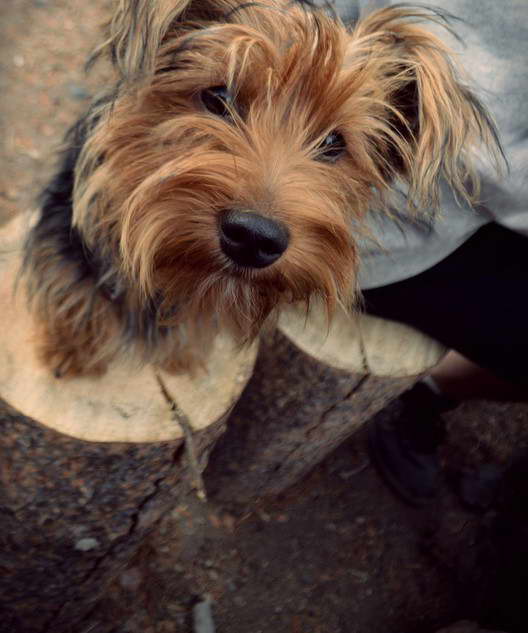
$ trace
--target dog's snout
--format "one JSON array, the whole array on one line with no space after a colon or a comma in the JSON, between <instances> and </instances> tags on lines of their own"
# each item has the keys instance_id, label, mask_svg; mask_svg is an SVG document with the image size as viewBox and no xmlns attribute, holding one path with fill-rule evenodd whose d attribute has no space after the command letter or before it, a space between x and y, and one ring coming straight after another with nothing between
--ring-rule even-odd
<instances>
[{"instance_id":1,"label":"dog's snout","mask_svg":"<svg viewBox=\"0 0 528 633\"><path fill-rule=\"evenodd\" d=\"M237 264L244 267L257 268L263 268L272 264L286 251L289 241L289 233L286 227L281 223L251 211L232 210L225 213L220 220L220 243L223 253Z\"/></svg>"}]
</instances>

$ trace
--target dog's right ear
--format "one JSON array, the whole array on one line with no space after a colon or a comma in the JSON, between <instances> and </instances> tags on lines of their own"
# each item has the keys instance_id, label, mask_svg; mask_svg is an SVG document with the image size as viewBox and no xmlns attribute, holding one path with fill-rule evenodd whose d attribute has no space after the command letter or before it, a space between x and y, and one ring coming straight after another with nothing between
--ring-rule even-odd
<instances>
[{"instance_id":1,"label":"dog's right ear","mask_svg":"<svg viewBox=\"0 0 528 633\"><path fill-rule=\"evenodd\" d=\"M153 72L156 56L160 46L170 32L184 22L201 22L217 19L230 6L229 1L221 0L119 0L118 5L109 24L108 38L94 53L92 60L108 52L113 64L118 70L124 80L135 79L139 76Z\"/></svg>"},{"instance_id":2,"label":"dog's right ear","mask_svg":"<svg viewBox=\"0 0 528 633\"><path fill-rule=\"evenodd\" d=\"M355 28L350 48L352 60L355 52L359 61L363 56L363 90L369 90L373 115L369 129L379 150L377 159L385 186L397 176L408 182L410 206L438 208L441 179L446 180L457 195L471 203L478 200L479 187L476 158L488 160L499 173L505 168L505 162L497 131L491 116L471 91L448 46L428 26L442 27L454 35L449 23L456 18L441 10L403 3L367 14Z\"/></svg>"}]
</instances>

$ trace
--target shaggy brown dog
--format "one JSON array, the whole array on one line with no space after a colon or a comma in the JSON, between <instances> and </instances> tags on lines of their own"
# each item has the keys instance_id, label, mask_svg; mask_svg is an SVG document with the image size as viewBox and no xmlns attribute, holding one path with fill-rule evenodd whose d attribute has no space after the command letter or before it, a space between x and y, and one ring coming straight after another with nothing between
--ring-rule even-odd
<instances>
[{"instance_id":1,"label":"shaggy brown dog","mask_svg":"<svg viewBox=\"0 0 528 633\"><path fill-rule=\"evenodd\" d=\"M348 27L326 11L280 0L236 4L234 0L121 0L100 53L110 53L117 81L72 130L61 170L44 193L41 216L27 243L25 272L31 305L40 327L40 357L58 376L100 373L117 354L124 352L172 371L191 371L205 362L213 337L224 329L244 345L286 304L318 298L326 304L329 315L336 304L352 305L358 254L355 240L368 207L382 203L396 177L408 183L410 207L437 206L439 180L444 177L461 197L472 198L478 189L470 154L480 144L498 152L493 123L457 74L444 43L419 22L446 22L446 15L406 5L378 11Z\"/></svg>"}]
</instances>

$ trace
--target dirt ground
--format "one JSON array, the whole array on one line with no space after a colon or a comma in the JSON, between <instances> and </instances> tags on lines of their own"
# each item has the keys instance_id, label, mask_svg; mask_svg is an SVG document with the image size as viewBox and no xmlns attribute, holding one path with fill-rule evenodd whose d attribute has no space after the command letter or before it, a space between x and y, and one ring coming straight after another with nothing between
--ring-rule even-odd
<instances>
[{"instance_id":1,"label":"dirt ground","mask_svg":"<svg viewBox=\"0 0 528 633\"><path fill-rule=\"evenodd\" d=\"M302 482L279 498L241 509L193 502L177 508L165 519L129 569L123 572L106 599L80 633L186 633L192 631L191 606L206 595L211 596L217 630L223 633L430 633L458 619L468 618L511 633L528 630L524 607L528 594L528 466L528 405L474 402L448 415L449 440L443 452L447 482L437 503L424 510L412 510L400 502L382 484L369 461L363 431L339 449ZM95 89L97 77L85 77L82 64L99 37L109 0L0 0L0 222L32 204L53 166L54 156L66 129L86 106ZM495 495L490 497L486 476L504 473Z\"/></svg>"}]
</instances>

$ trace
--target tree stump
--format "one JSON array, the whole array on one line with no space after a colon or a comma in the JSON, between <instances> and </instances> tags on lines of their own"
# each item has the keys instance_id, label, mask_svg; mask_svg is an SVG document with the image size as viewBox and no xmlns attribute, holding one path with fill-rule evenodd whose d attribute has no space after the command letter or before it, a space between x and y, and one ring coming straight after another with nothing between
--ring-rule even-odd
<instances>
[{"instance_id":1,"label":"tree stump","mask_svg":"<svg viewBox=\"0 0 528 633\"><path fill-rule=\"evenodd\" d=\"M191 489L181 427L174 421L151 368L130 366L124 357L100 378L59 380L35 360L33 324L21 286L14 294L15 281L21 262L21 243L25 230L22 216L2 230L0 252L0 493L0 631L12 633L57 633L78 631L115 575L135 554L145 537L162 515L184 501ZM256 351L254 347L238 354L229 340L219 339L212 354L207 374L192 378L162 374L165 385L194 427L194 443L201 470L205 466L210 450L223 431L226 417L251 374Z\"/></svg>"},{"instance_id":2,"label":"tree stump","mask_svg":"<svg viewBox=\"0 0 528 633\"><path fill-rule=\"evenodd\" d=\"M293 310L281 317L278 331L262 340L254 374L230 418L228 432L219 440L206 475L208 486L218 501L226 503L245 503L263 496L276 495L295 483L388 403L409 387L440 360L446 351L441 345L409 327L361 314L351 315L339 311L329 327L323 310L314 307L307 318L305 313Z\"/></svg>"},{"instance_id":3,"label":"tree stump","mask_svg":"<svg viewBox=\"0 0 528 633\"><path fill-rule=\"evenodd\" d=\"M21 287L13 292L21 261L21 241L26 233L22 217L2 230L0 249L0 421L2 430L0 442L0 596L2 612L0 631L12 633L63 633L81 630L109 583L134 555L155 523L190 494L191 484L181 427L174 421L151 368L130 365L124 355L102 378L59 380L38 364L34 351L34 325ZM233 417L228 434L218 442L219 458L210 470L209 483L220 499L247 500L278 493L299 479L378 410L438 361L443 351L438 345L402 326L339 313L329 329L319 311L313 309L308 320L293 311L282 318L279 331L265 337L255 373ZM207 373L195 379L162 375L166 386L192 423L200 470L204 468L213 447L224 431L226 417L246 384L256 356L255 347L239 353L228 339L219 338L213 351Z\"/></svg>"}]
</instances>

